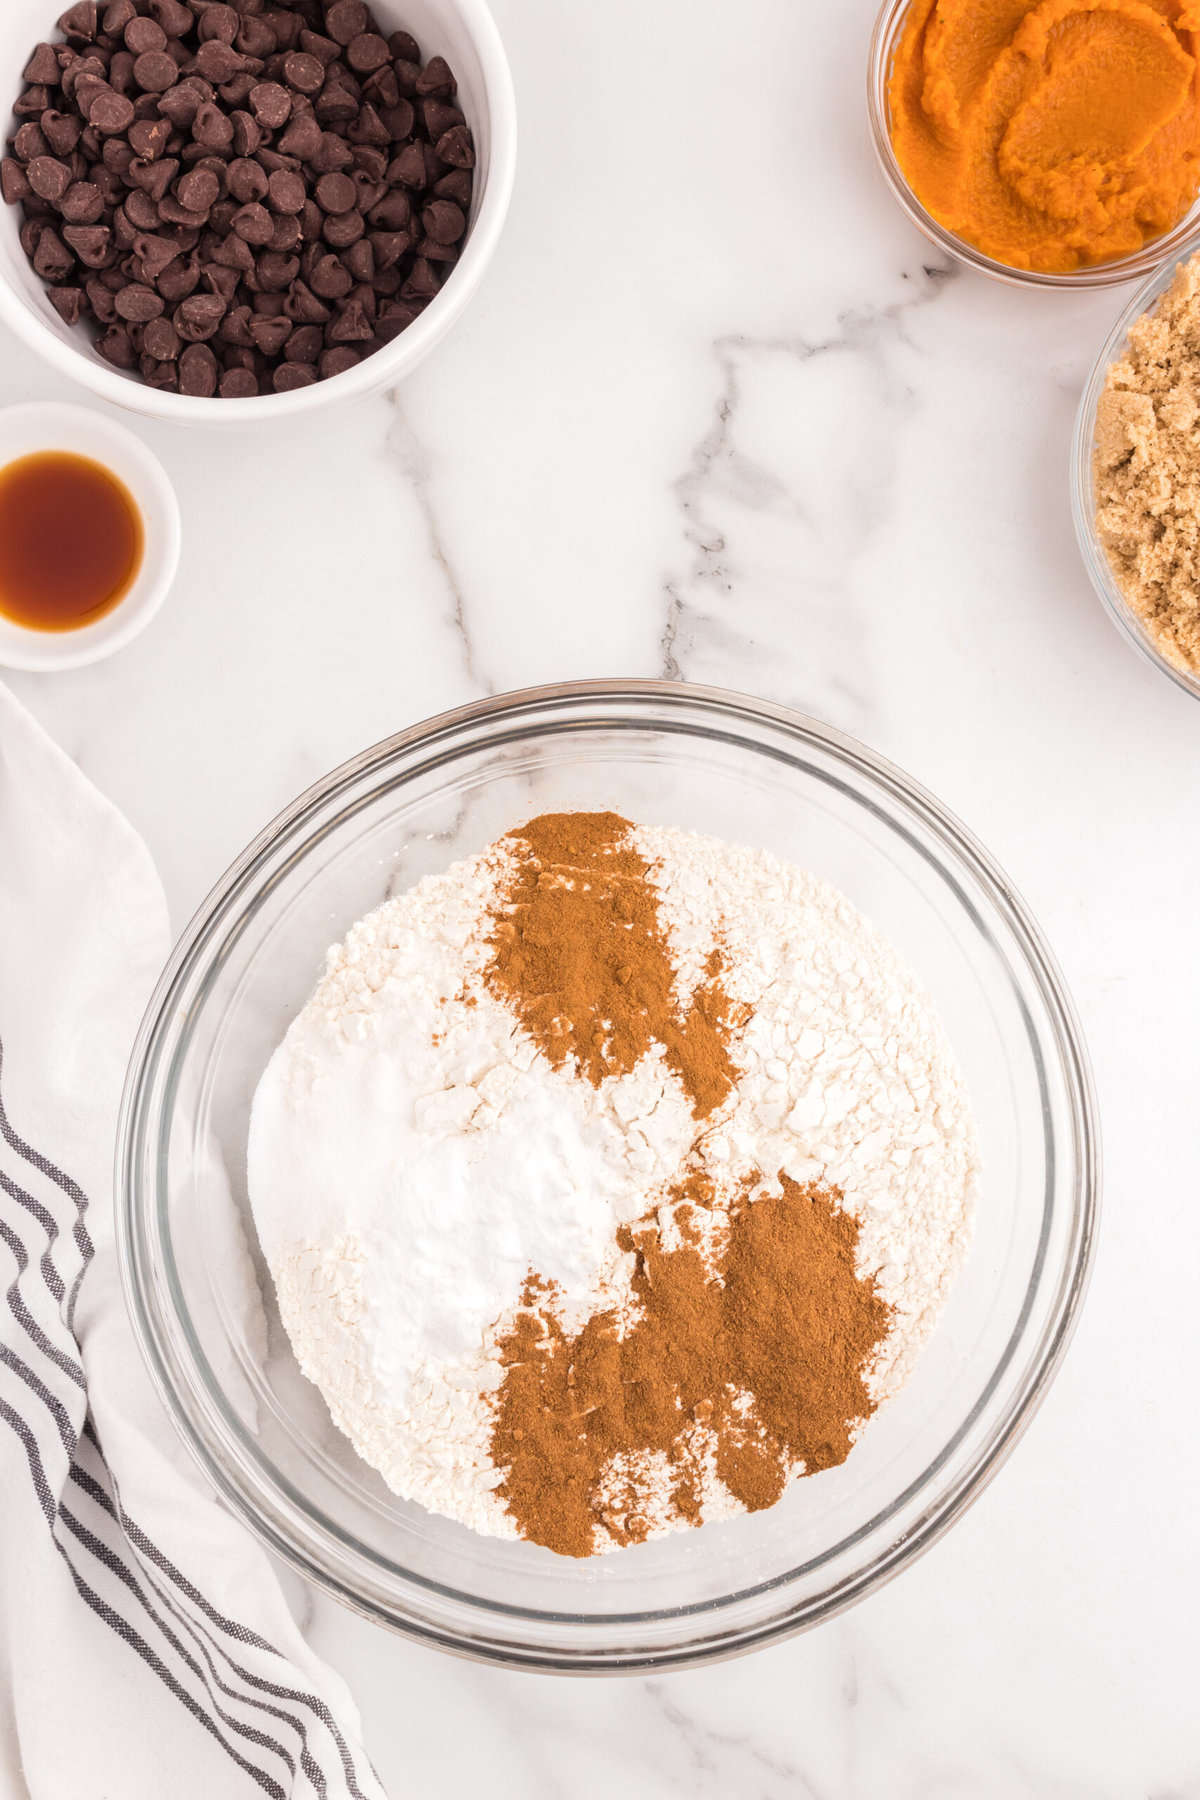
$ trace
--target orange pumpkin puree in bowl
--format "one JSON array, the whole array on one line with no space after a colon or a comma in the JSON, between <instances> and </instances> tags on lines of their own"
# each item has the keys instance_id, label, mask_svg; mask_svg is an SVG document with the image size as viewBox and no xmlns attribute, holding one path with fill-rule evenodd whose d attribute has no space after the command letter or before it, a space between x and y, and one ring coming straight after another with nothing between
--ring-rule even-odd
<instances>
[{"instance_id":1,"label":"orange pumpkin puree in bowl","mask_svg":"<svg viewBox=\"0 0 1200 1800\"><path fill-rule=\"evenodd\" d=\"M916 198L942 225L1000 263L1034 271L1063 272L1129 255L1179 222L1200 191L1200 80L1197 63L1200 0L1040 0L913 0L894 59L889 84L890 128L895 155Z\"/></svg>"}]
</instances>

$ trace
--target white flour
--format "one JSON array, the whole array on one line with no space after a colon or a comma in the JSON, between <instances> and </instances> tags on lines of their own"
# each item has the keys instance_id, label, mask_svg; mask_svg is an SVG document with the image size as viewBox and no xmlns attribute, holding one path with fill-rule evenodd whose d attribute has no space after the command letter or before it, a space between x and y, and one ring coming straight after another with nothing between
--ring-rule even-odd
<instances>
[{"instance_id":1,"label":"white flour","mask_svg":"<svg viewBox=\"0 0 1200 1800\"><path fill-rule=\"evenodd\" d=\"M487 918L509 864L504 848L458 864L365 917L329 955L324 977L272 1060L256 1095L248 1150L251 1203L295 1355L355 1448L399 1494L484 1532L515 1537L516 1525L493 1491L503 1475L489 1461L490 1394L503 1376L495 1345L531 1268L562 1288L570 1327L625 1295L629 1270L614 1241L617 1227L648 1212L698 1138L709 1170L733 1184L753 1170L837 1186L860 1223L859 1273L873 1275L895 1318L868 1383L875 1400L895 1391L932 1326L969 1235L977 1153L969 1108L938 1020L891 948L833 888L768 856L678 831L637 827L632 842L650 864L682 992L696 985L719 932L725 948L723 986L755 1012L732 1052L742 1078L724 1104L698 1127L682 1087L655 1048L630 1075L592 1084L548 1063L508 1009L482 986ZM714 1479L704 1497L706 1518L740 1509ZM640 1502L656 1530L669 1528L668 1506L655 1518L653 1491Z\"/></svg>"}]
</instances>

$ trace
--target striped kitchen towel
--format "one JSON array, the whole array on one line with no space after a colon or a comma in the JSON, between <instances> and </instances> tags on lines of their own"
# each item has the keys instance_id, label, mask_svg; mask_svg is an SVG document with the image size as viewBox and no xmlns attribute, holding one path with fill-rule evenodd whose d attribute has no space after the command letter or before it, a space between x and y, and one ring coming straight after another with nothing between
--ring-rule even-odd
<instances>
[{"instance_id":1,"label":"striped kitchen towel","mask_svg":"<svg viewBox=\"0 0 1200 1800\"><path fill-rule=\"evenodd\" d=\"M280 1800L382 1800L383 1791L360 1745L357 1712L342 1683L309 1649L293 1621L268 1557L204 1486L179 1445L143 1370L123 1308L113 1249L111 1176L115 1122L126 1056L168 944L165 901L147 852L128 825L0 686L0 1271L0 1793L56 1800L230 1800L266 1794Z\"/></svg>"}]
</instances>

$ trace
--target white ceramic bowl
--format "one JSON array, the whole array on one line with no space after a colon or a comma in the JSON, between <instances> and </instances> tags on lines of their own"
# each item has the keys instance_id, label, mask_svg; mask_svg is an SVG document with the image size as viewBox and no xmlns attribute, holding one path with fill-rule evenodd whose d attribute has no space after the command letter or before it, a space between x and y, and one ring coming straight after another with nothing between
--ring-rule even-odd
<instances>
[{"instance_id":1,"label":"white ceramic bowl","mask_svg":"<svg viewBox=\"0 0 1200 1800\"><path fill-rule=\"evenodd\" d=\"M0 664L32 672L76 668L99 660L126 646L154 617L171 586L179 561L181 541L180 512L175 492L160 462L131 430L93 409L62 404L32 403L0 411L0 469L25 456L47 451L67 451L102 463L125 485L141 513L145 541L140 568L126 595L110 611L92 623L72 630L48 631L27 628L0 613Z\"/></svg>"},{"instance_id":2,"label":"white ceramic bowl","mask_svg":"<svg viewBox=\"0 0 1200 1800\"><path fill-rule=\"evenodd\" d=\"M499 240L512 189L516 148L515 100L506 56L485 0L371 0L378 20L387 31L403 27L416 37L424 55L443 54L457 77L460 103L474 134L477 160L471 222L463 253L440 295L394 341L346 373L298 390L236 401L188 397L151 388L138 377L113 368L98 355L85 326L67 327L54 310L19 244L19 209L0 204L0 319L54 367L112 403L152 416L180 423L238 425L261 418L283 419L387 387L410 373L451 328L475 292ZM36 42L58 39L59 0L0 0L0 109L6 117L21 88L21 73Z\"/></svg>"}]
</instances>

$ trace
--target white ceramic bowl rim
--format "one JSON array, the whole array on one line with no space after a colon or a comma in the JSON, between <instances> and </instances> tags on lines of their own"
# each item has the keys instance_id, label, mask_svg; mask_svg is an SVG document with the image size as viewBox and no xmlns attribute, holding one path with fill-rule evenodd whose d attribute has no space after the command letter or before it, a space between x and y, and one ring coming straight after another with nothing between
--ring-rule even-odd
<instances>
[{"instance_id":1,"label":"white ceramic bowl rim","mask_svg":"<svg viewBox=\"0 0 1200 1800\"><path fill-rule=\"evenodd\" d=\"M477 289L500 239L511 196L516 163L516 103L507 57L486 0L455 0L478 53L488 108L489 149L484 192L461 255L442 291L396 339L346 372L299 390L226 402L163 392L106 366L99 358L60 336L0 277L0 319L34 351L63 373L115 405L180 424L235 425L294 416L331 403L366 395L403 377L422 360L464 310Z\"/></svg>"}]
</instances>

